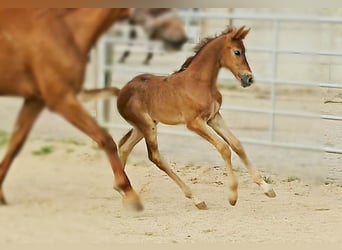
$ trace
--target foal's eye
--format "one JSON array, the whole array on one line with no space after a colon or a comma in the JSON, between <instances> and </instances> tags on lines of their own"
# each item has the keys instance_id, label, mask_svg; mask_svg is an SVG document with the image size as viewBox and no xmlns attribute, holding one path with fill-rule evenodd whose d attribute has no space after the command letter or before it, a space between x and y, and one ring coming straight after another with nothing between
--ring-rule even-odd
<instances>
[{"instance_id":1,"label":"foal's eye","mask_svg":"<svg viewBox=\"0 0 342 250\"><path fill-rule=\"evenodd\" d=\"M237 56L240 56L241 55L241 51L239 50L234 50L234 54Z\"/></svg>"}]
</instances>

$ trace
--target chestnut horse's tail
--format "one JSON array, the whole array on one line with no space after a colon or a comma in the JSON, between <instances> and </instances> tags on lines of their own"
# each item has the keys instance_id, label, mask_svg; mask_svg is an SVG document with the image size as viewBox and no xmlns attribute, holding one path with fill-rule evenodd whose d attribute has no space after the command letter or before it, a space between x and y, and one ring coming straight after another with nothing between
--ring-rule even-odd
<instances>
[{"instance_id":1,"label":"chestnut horse's tail","mask_svg":"<svg viewBox=\"0 0 342 250\"><path fill-rule=\"evenodd\" d=\"M113 96L117 96L119 95L120 89L116 87L109 87L105 88L95 89L82 90L78 96L81 101L84 102L94 101L100 99L105 99L109 98Z\"/></svg>"}]
</instances>

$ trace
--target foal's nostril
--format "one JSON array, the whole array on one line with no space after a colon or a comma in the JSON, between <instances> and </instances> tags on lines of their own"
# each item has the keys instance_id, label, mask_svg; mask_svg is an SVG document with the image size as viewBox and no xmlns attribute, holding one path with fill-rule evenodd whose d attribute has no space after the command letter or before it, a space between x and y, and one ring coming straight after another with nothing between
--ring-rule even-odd
<instances>
[{"instance_id":1,"label":"foal's nostril","mask_svg":"<svg viewBox=\"0 0 342 250\"><path fill-rule=\"evenodd\" d=\"M253 76L249 76L247 80L248 83L251 84L254 82Z\"/></svg>"}]
</instances>

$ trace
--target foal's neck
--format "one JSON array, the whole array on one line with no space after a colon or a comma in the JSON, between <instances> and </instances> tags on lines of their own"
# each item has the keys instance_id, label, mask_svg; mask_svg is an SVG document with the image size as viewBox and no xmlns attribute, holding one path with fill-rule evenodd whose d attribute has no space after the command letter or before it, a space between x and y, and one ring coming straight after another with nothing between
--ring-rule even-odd
<instances>
[{"instance_id":1,"label":"foal's neck","mask_svg":"<svg viewBox=\"0 0 342 250\"><path fill-rule=\"evenodd\" d=\"M221 57L222 49L224 45L224 37L218 37L210 42L201 49L195 57L190 65L189 64L188 70L196 72L196 79L201 83L207 84L210 86L216 86L216 83L219 71L221 67L220 61Z\"/></svg>"}]
</instances>

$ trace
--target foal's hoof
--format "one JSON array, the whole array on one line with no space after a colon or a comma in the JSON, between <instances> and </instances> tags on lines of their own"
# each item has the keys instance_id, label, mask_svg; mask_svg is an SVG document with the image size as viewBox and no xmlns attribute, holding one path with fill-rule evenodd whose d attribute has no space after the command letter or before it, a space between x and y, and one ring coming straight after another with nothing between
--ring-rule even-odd
<instances>
[{"instance_id":1,"label":"foal's hoof","mask_svg":"<svg viewBox=\"0 0 342 250\"><path fill-rule=\"evenodd\" d=\"M262 186L262 187L264 191L264 193L267 197L272 198L276 197L276 194L274 190L273 189L272 185L271 185L267 183Z\"/></svg>"},{"instance_id":2,"label":"foal's hoof","mask_svg":"<svg viewBox=\"0 0 342 250\"><path fill-rule=\"evenodd\" d=\"M265 193L266 196L270 198L272 198L276 197L276 194L274 190L272 189L266 192Z\"/></svg>"},{"instance_id":3,"label":"foal's hoof","mask_svg":"<svg viewBox=\"0 0 342 250\"><path fill-rule=\"evenodd\" d=\"M237 192L231 192L233 191L229 192L228 199L228 200L230 204L230 205L235 206L237 202L238 198L238 196Z\"/></svg>"},{"instance_id":4,"label":"foal's hoof","mask_svg":"<svg viewBox=\"0 0 342 250\"><path fill-rule=\"evenodd\" d=\"M208 208L205 202L203 201L201 202L195 204L195 205L198 209L203 210L208 210Z\"/></svg>"},{"instance_id":5,"label":"foal's hoof","mask_svg":"<svg viewBox=\"0 0 342 250\"><path fill-rule=\"evenodd\" d=\"M228 199L231 206L235 206L237 202L237 199Z\"/></svg>"}]
</instances>

